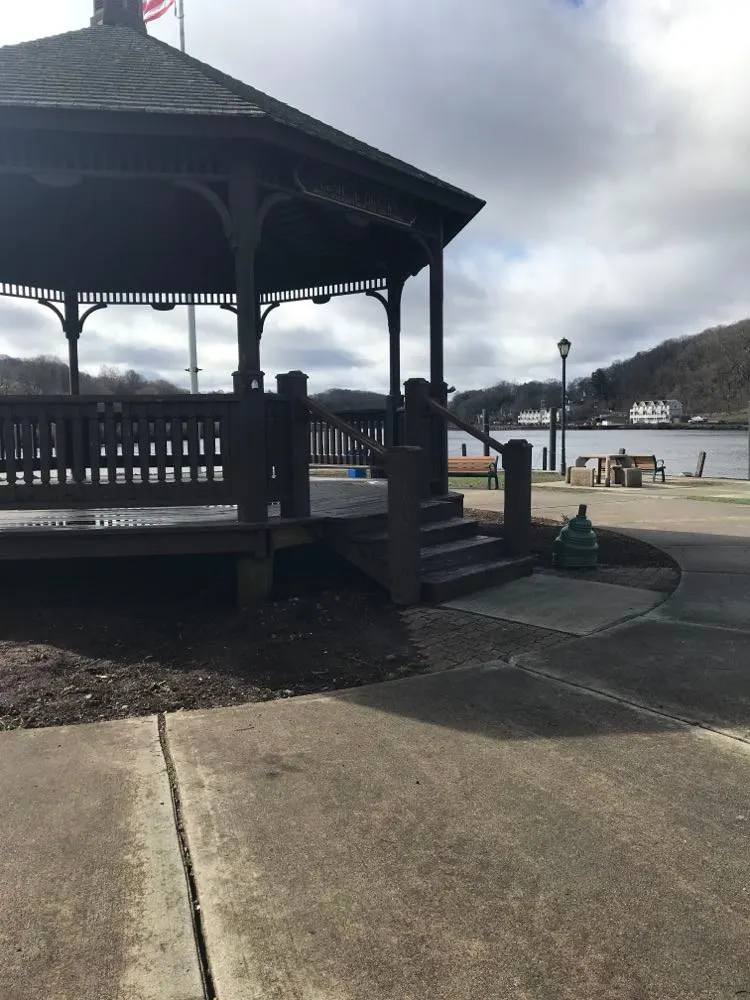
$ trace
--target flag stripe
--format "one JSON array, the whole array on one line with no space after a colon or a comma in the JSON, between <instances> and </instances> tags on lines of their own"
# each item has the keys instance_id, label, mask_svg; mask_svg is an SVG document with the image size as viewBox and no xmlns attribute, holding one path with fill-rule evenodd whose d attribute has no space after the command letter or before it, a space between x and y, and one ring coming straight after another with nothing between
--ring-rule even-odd
<instances>
[{"instance_id":1,"label":"flag stripe","mask_svg":"<svg viewBox=\"0 0 750 1000\"><path fill-rule=\"evenodd\" d=\"M143 6L144 20L147 23L161 17L169 11L175 5L175 0L144 0Z\"/></svg>"}]
</instances>

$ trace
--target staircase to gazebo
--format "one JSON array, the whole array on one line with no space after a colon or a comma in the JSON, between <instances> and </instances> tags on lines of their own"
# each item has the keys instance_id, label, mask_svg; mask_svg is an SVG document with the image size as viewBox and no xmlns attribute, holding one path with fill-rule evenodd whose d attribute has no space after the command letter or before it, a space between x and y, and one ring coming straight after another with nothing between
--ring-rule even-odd
<instances>
[{"instance_id":1,"label":"staircase to gazebo","mask_svg":"<svg viewBox=\"0 0 750 1000\"><path fill-rule=\"evenodd\" d=\"M488 587L503 584L532 573L534 563L533 556L512 555L504 537L482 535L477 520L464 517L462 495L450 496L421 504L419 526L419 598L425 602L438 603ZM388 590L392 589L394 568L389 558L388 515L378 515L352 522L332 521L323 528L323 536L335 550Z\"/></svg>"}]
</instances>

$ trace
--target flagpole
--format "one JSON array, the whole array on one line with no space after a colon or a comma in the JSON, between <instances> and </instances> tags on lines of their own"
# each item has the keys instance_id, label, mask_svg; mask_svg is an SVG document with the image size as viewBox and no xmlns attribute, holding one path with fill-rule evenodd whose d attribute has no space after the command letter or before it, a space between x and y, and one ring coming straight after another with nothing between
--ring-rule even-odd
<instances>
[{"instance_id":1,"label":"flagpole","mask_svg":"<svg viewBox=\"0 0 750 1000\"><path fill-rule=\"evenodd\" d=\"M177 11L177 15L179 20L180 40L180 46L182 53L185 53L186 49L185 29L184 0L178 0Z\"/></svg>"},{"instance_id":2,"label":"flagpole","mask_svg":"<svg viewBox=\"0 0 750 1000\"><path fill-rule=\"evenodd\" d=\"M188 320L189 372L191 394L199 394L197 347L197 335L196 312L194 304L189 304L187 308ZM179 22L180 47L182 54L186 52L184 0L178 0L177 7L177 15Z\"/></svg>"}]
</instances>

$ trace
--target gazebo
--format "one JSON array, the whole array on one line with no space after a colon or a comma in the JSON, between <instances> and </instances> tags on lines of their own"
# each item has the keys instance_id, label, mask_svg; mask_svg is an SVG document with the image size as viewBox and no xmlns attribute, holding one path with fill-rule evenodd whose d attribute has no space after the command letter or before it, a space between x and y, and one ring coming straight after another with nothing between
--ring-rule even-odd
<instances>
[{"instance_id":1,"label":"gazebo","mask_svg":"<svg viewBox=\"0 0 750 1000\"><path fill-rule=\"evenodd\" d=\"M389 394L383 442L352 432L379 454L391 491L389 530L419 559L419 517L405 512L414 492L420 505L448 497L446 388L443 357L443 250L484 205L476 198L292 108L147 35L139 0L96 0L89 28L0 49L0 294L38 301L58 313L68 345L71 396L0 399L0 509L8 510L183 510L213 507L228 506L236 550L244 560L269 561L269 504L280 503L280 522L310 522L309 425L312 416L342 431L342 418L325 412L306 396L306 377L298 371L279 376L275 393L266 392L262 367L262 328L271 309L304 298L323 305L335 296L361 293L376 297L385 308L390 348ZM239 355L231 393L149 399L80 396L78 349L86 318L94 311L127 303L164 311L192 302L235 312ZM403 397L400 364L401 298L405 281L429 266L430 379L414 380ZM507 448L506 472L522 481L514 517L526 520L526 450ZM175 529L166 551L205 551ZM35 553L53 554L61 545L37 534ZM93 544L66 542L65 552L94 553ZM18 530L12 546L0 554L24 555Z\"/></svg>"}]
</instances>

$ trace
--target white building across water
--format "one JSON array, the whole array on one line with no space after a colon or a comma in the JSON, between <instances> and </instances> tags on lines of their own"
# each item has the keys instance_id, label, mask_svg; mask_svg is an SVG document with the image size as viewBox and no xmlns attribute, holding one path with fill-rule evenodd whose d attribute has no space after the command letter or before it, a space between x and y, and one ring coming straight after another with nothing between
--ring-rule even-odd
<instances>
[{"instance_id":1,"label":"white building across water","mask_svg":"<svg viewBox=\"0 0 750 1000\"><path fill-rule=\"evenodd\" d=\"M630 411L630 423L635 424L652 424L671 423L680 420L683 416L683 407L680 401L672 399L635 402Z\"/></svg>"},{"instance_id":2,"label":"white building across water","mask_svg":"<svg viewBox=\"0 0 750 1000\"><path fill-rule=\"evenodd\" d=\"M537 410L528 410L520 411L518 415L517 421L520 426L549 426L551 421L550 413L550 409L541 409Z\"/></svg>"}]
</instances>

